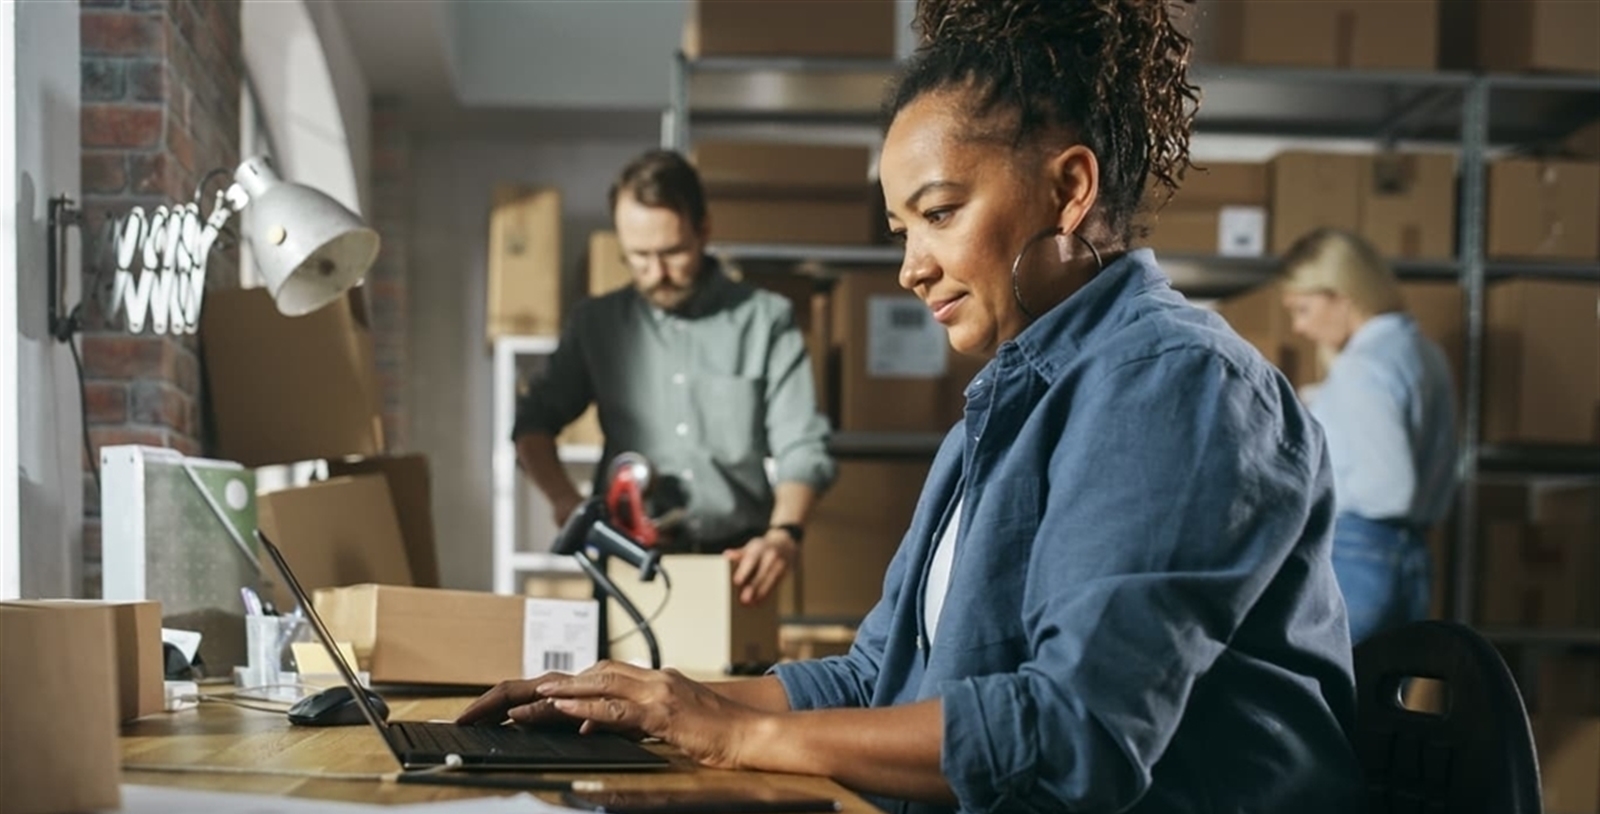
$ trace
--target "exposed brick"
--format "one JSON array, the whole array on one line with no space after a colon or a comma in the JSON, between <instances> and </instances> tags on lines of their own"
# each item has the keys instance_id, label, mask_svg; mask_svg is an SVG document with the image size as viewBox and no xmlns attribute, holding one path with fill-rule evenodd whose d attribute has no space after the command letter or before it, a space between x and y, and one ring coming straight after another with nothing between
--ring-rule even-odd
<instances>
[{"instance_id":1,"label":"exposed brick","mask_svg":"<svg viewBox=\"0 0 1600 814\"><path fill-rule=\"evenodd\" d=\"M131 191L137 194L162 195L175 201L187 199L187 194L174 171L173 163L166 153L149 153L130 156Z\"/></svg>"},{"instance_id":2,"label":"exposed brick","mask_svg":"<svg viewBox=\"0 0 1600 814\"><path fill-rule=\"evenodd\" d=\"M85 152L81 158L81 183L84 191L88 193L119 193L127 186L127 175L125 154L120 152L109 153Z\"/></svg>"},{"instance_id":3,"label":"exposed brick","mask_svg":"<svg viewBox=\"0 0 1600 814\"><path fill-rule=\"evenodd\" d=\"M195 438L184 435L175 435L170 436L171 441L170 446L186 456L198 456L202 454L202 446Z\"/></svg>"},{"instance_id":4,"label":"exposed brick","mask_svg":"<svg viewBox=\"0 0 1600 814\"><path fill-rule=\"evenodd\" d=\"M173 383L183 392L194 395L198 395L200 390L198 354L190 348L182 348L176 353L175 364L176 375Z\"/></svg>"},{"instance_id":5,"label":"exposed brick","mask_svg":"<svg viewBox=\"0 0 1600 814\"><path fill-rule=\"evenodd\" d=\"M164 44L164 26L160 16L119 11L88 10L80 13L80 33L82 54L88 55L141 56L160 54Z\"/></svg>"},{"instance_id":6,"label":"exposed brick","mask_svg":"<svg viewBox=\"0 0 1600 814\"><path fill-rule=\"evenodd\" d=\"M85 471L82 476L83 496L83 504L86 518L98 518L101 513L101 500L100 487L95 475ZM99 456L97 452L97 468L99 465Z\"/></svg>"},{"instance_id":7,"label":"exposed brick","mask_svg":"<svg viewBox=\"0 0 1600 814\"><path fill-rule=\"evenodd\" d=\"M133 382L129 389L131 422L138 424L164 426L178 433L188 433L190 429L189 398L167 381L146 379Z\"/></svg>"},{"instance_id":8,"label":"exposed brick","mask_svg":"<svg viewBox=\"0 0 1600 814\"><path fill-rule=\"evenodd\" d=\"M84 148L149 148L158 145L161 136L163 115L161 108L123 104L89 104L83 106L81 114L81 134Z\"/></svg>"},{"instance_id":9,"label":"exposed brick","mask_svg":"<svg viewBox=\"0 0 1600 814\"><path fill-rule=\"evenodd\" d=\"M96 451L108 446L131 445L141 445L157 447L170 447L168 432L161 428L148 428L121 426L119 427L102 427L90 428L91 439Z\"/></svg>"},{"instance_id":10,"label":"exposed brick","mask_svg":"<svg viewBox=\"0 0 1600 814\"><path fill-rule=\"evenodd\" d=\"M169 120L166 130L167 150L173 159L184 169L193 173L196 169L195 143L189 132L184 128L173 121Z\"/></svg>"},{"instance_id":11,"label":"exposed brick","mask_svg":"<svg viewBox=\"0 0 1600 814\"><path fill-rule=\"evenodd\" d=\"M88 335L83 338L83 353L86 375L91 378L130 379L142 377L154 377L169 381L175 378L175 351L172 340L165 337L106 334L102 335Z\"/></svg>"},{"instance_id":12,"label":"exposed brick","mask_svg":"<svg viewBox=\"0 0 1600 814\"><path fill-rule=\"evenodd\" d=\"M81 61L80 84L82 101L113 101L122 99L125 94L125 86L126 63L122 60L111 58L94 58L86 57Z\"/></svg>"},{"instance_id":13,"label":"exposed brick","mask_svg":"<svg viewBox=\"0 0 1600 814\"><path fill-rule=\"evenodd\" d=\"M94 424L119 424L128 421L128 389L125 384L113 382L87 382L85 386L88 419Z\"/></svg>"},{"instance_id":14,"label":"exposed brick","mask_svg":"<svg viewBox=\"0 0 1600 814\"><path fill-rule=\"evenodd\" d=\"M161 102L166 98L167 66L163 61L132 61L127 64L127 90L131 99L143 102Z\"/></svg>"}]
</instances>

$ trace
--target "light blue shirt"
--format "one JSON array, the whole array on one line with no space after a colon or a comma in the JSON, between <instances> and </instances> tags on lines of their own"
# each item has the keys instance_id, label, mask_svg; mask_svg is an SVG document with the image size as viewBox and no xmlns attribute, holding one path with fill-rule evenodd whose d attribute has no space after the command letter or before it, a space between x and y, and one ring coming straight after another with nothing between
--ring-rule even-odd
<instances>
[{"instance_id":1,"label":"light blue shirt","mask_svg":"<svg viewBox=\"0 0 1600 814\"><path fill-rule=\"evenodd\" d=\"M1215 315L1191 306L1172 289L1147 249L1111 262L1093 281L1005 344L967 389L966 411L937 454L911 524L886 574L883 597L866 618L848 655L775 667L792 708L887 707L938 697L942 703L941 769L965 812L1062 811L1192 814L1231 812L1348 813L1362 808L1361 772L1350 740L1355 698L1346 612L1329 558L1333 508L1332 486L1321 433L1284 378ZM962 506L936 639L927 621L936 543ZM880 806L902 814L943 814L950 807L880 798Z\"/></svg>"},{"instance_id":2,"label":"light blue shirt","mask_svg":"<svg viewBox=\"0 0 1600 814\"><path fill-rule=\"evenodd\" d=\"M1333 471L1337 508L1373 520L1394 521L1420 528L1432 527L1448 512L1456 484L1457 446L1453 387L1446 357L1436 344L1420 334L1412 317L1402 313L1385 313L1369 319L1353 335L1331 366L1327 378L1310 399L1311 412L1323 426Z\"/></svg>"}]
</instances>

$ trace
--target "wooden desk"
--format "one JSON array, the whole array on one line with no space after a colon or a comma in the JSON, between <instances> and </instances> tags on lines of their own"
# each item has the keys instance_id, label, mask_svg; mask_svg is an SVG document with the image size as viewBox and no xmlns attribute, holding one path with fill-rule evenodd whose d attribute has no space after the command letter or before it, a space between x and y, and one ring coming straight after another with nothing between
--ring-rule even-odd
<instances>
[{"instance_id":1,"label":"wooden desk","mask_svg":"<svg viewBox=\"0 0 1600 814\"><path fill-rule=\"evenodd\" d=\"M234 766L331 772L385 773L399 769L383 740L367 725L326 728L291 727L283 715L243 709L226 704L206 703L197 709L151 716L125 726L121 737L123 762L135 764ZM413 803L510 793L506 790L429 786L277 776L125 771L123 783L290 796L356 802ZM839 799L845 812L877 812L863 800L829 780L813 777L704 769L666 747L657 747L674 762L668 770L631 773L555 773L539 775L553 779L600 779L610 788L695 789L768 787L800 791ZM471 699L459 698L390 698L393 720L451 719ZM539 796L557 803L559 794L539 792Z\"/></svg>"}]
</instances>

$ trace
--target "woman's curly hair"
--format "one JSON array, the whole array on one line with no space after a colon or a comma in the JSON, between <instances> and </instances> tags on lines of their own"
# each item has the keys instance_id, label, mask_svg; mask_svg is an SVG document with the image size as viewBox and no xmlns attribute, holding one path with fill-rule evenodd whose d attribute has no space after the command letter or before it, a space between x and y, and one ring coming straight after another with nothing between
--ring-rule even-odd
<instances>
[{"instance_id":1,"label":"woman's curly hair","mask_svg":"<svg viewBox=\"0 0 1600 814\"><path fill-rule=\"evenodd\" d=\"M1192 40L1173 23L1177 4L1194 0L919 0L914 24L921 42L890 96L885 111L887 121L925 92L968 87L976 93L972 112L975 120L998 111L1007 115L1001 130L974 130L974 137L1004 138L1016 147L1063 130L1093 151L1100 165L1100 215L1113 238L1128 242L1148 182L1162 187L1169 199L1189 166L1189 138L1199 101L1199 89L1187 80Z\"/></svg>"}]
</instances>

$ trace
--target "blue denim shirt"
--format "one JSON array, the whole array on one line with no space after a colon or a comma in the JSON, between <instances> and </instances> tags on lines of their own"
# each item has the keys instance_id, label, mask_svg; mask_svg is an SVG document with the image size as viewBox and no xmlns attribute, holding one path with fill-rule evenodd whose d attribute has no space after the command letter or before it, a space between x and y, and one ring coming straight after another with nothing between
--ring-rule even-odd
<instances>
[{"instance_id":1,"label":"blue denim shirt","mask_svg":"<svg viewBox=\"0 0 1600 814\"><path fill-rule=\"evenodd\" d=\"M913 520L885 578L883 598L866 618L848 655L775 667L793 708L882 707L939 697L943 712L942 769L965 811L1226 812L1347 813L1361 809L1360 772L1350 741L1355 696L1345 612L1329 561L1333 498L1323 439L1285 380L1216 316L1187 304L1143 250L1115 261L1085 287L1004 345L968 388L965 419L950 432L936 457ZM965 495L952 575L934 646L925 635L921 605L930 554L958 491ZM908 812L944 812L940 806L880 800L879 805Z\"/></svg>"},{"instance_id":2,"label":"blue denim shirt","mask_svg":"<svg viewBox=\"0 0 1600 814\"><path fill-rule=\"evenodd\" d=\"M1370 318L1354 334L1333 362L1326 378L1310 399L1311 410L1326 434L1339 510L1375 520L1398 521L1420 529L1437 523L1450 508L1456 483L1457 450L1453 390L1447 360L1435 343L1420 334L1413 319L1402 313L1387 313Z\"/></svg>"}]
</instances>

